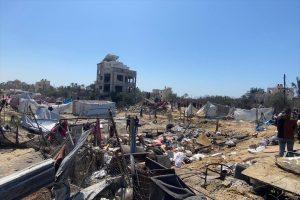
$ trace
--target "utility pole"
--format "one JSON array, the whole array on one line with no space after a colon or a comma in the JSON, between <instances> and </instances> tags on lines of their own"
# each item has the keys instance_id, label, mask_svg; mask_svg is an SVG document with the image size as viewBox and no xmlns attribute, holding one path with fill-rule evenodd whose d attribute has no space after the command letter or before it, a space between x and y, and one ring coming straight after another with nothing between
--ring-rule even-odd
<instances>
[{"instance_id":1,"label":"utility pole","mask_svg":"<svg viewBox=\"0 0 300 200\"><path fill-rule=\"evenodd\" d=\"M284 96L284 106L286 106L286 76L284 73L284 78L283 76L284 82L283 94Z\"/></svg>"}]
</instances>

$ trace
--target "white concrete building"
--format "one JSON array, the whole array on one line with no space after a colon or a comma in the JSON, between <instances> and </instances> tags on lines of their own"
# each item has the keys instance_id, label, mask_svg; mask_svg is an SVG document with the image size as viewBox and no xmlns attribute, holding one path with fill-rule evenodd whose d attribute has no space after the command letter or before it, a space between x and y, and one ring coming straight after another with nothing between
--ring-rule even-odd
<instances>
[{"instance_id":1,"label":"white concrete building","mask_svg":"<svg viewBox=\"0 0 300 200\"><path fill-rule=\"evenodd\" d=\"M101 96L102 95L107 95L111 92L129 92L133 91L136 87L136 75L137 75L136 71L130 70L128 66L119 61L118 60L119 57L115 55L109 54L108 54L101 62L97 64L97 76L95 84L95 89L99 91Z\"/></svg>"}]
</instances>

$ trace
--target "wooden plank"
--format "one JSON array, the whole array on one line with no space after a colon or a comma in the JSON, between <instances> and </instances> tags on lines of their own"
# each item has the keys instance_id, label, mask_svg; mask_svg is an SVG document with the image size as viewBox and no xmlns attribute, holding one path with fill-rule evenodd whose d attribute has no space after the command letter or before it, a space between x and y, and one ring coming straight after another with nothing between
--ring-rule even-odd
<instances>
[{"instance_id":1,"label":"wooden plank","mask_svg":"<svg viewBox=\"0 0 300 200\"><path fill-rule=\"evenodd\" d=\"M270 185L276 188L295 194L300 195L300 176L292 173L290 173L282 169L275 165L275 158L273 157L268 157L261 160L257 163L249 167L242 172L242 174L254 179Z\"/></svg>"}]
</instances>

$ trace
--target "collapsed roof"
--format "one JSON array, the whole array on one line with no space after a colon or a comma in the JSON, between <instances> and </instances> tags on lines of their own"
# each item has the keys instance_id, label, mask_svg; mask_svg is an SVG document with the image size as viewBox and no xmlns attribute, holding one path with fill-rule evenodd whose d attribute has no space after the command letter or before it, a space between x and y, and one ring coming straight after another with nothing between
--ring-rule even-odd
<instances>
[{"instance_id":1,"label":"collapsed roof","mask_svg":"<svg viewBox=\"0 0 300 200\"><path fill-rule=\"evenodd\" d=\"M112 54L107 54L103 60L104 61L110 62L111 61L117 61L119 57L119 56Z\"/></svg>"}]
</instances>

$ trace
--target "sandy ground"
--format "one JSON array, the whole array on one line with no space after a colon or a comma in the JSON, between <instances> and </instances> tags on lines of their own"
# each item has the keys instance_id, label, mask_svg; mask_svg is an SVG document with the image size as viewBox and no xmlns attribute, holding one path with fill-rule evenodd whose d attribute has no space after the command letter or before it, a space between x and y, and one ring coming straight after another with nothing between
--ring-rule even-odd
<instances>
[{"instance_id":1,"label":"sandy ground","mask_svg":"<svg viewBox=\"0 0 300 200\"><path fill-rule=\"evenodd\" d=\"M255 195L249 187L243 186L229 187L228 181L232 180L232 176L228 176L225 181L211 181L209 185L205 188L203 186L203 180L199 174L205 169L205 165L212 163L221 163L230 165L234 165L238 163L255 163L256 161L265 157L274 156L277 154L276 150L270 153L261 152L256 154L252 154L248 152L249 145L259 144L262 139L270 137L274 135L276 131L275 126L268 126L266 131L259 132L256 137L252 135L256 133L254 123L244 122L239 122L231 120L219 120L219 131L229 137L236 134L243 135L248 135L250 138L239 143L234 147L230 148L226 147L212 146L211 152L206 155L210 155L218 152L222 154L216 156L208 156L199 161L196 161L190 164L186 164L180 168L177 168L176 171L185 182L188 185L203 193L208 195L215 199L261 199L261 197ZM0 149L0 178L30 166L43 160L41 153L31 148L26 149ZM149 119L149 115L144 114L144 116L139 120L143 127L140 127L139 132L148 132L165 131L166 126L168 123L167 117L162 115L158 115L158 123L153 123L154 118ZM194 129L200 129L206 132L214 133L216 128L216 120L210 120L198 118L193 118L191 125ZM117 128L120 135L124 135L127 134L125 128L125 112L119 112L116 118ZM31 195L28 199L51 199L48 189L44 189L35 194ZM26 130L20 129L20 142L30 140L31 135ZM188 124L181 119L179 119L179 112L173 112L174 124L181 124L186 125ZM103 131L107 135L107 128L105 125ZM296 144L295 147L300 149L300 144ZM127 113L131 115L138 115L138 113ZM64 117L75 117L71 115L67 115ZM13 135L9 138L13 141L14 136ZM188 175L192 173L192 177ZM104 119L104 125L106 122Z\"/></svg>"},{"instance_id":2,"label":"sandy ground","mask_svg":"<svg viewBox=\"0 0 300 200\"><path fill-rule=\"evenodd\" d=\"M42 161L42 157L41 153L31 148L27 149L0 149L0 164L1 162L0 169L0 178L21 170L32 165Z\"/></svg>"}]
</instances>

